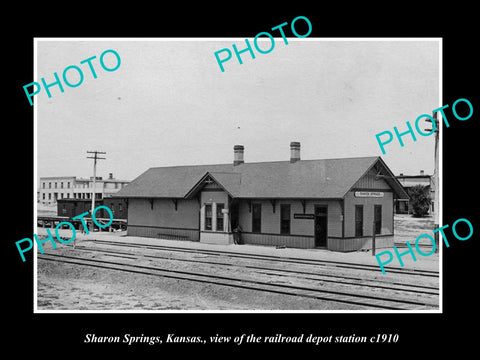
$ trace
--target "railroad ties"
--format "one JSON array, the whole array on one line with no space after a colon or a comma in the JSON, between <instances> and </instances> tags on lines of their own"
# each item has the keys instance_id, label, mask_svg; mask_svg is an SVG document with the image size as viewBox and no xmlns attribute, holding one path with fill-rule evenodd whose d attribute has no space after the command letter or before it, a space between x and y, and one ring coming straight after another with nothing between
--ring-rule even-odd
<instances>
[{"instance_id":1,"label":"railroad ties","mask_svg":"<svg viewBox=\"0 0 480 360\"><path fill-rule=\"evenodd\" d=\"M136 244L102 240L83 241L75 250L75 255L66 255L51 251L44 254L37 254L38 258L46 261L68 263L74 265L91 267L214 285L233 288L314 299L345 304L367 310L438 310L438 272L423 270L410 271L404 268L388 268L390 276L404 275L395 279L382 276L377 266L324 260L313 260L215 250L197 249L169 246ZM173 262L195 263L198 267L197 271L181 270L176 267L168 267L168 261ZM226 270L213 272L201 271L201 266L209 265ZM135 261L141 258L151 263ZM425 284L420 284L419 279L425 279Z\"/></svg>"}]
</instances>

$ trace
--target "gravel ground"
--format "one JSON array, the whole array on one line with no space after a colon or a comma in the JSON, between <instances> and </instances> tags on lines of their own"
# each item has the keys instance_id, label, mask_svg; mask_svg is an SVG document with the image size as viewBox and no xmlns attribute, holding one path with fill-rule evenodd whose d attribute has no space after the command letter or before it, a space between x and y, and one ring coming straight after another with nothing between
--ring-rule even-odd
<instances>
[{"instance_id":1,"label":"gravel ground","mask_svg":"<svg viewBox=\"0 0 480 360\"><path fill-rule=\"evenodd\" d=\"M294 309L311 310L315 309L330 310L339 308L339 303L265 293L265 292L223 287L209 284L188 283L184 281L137 274L132 274L109 270L105 270L73 265L56 263L40 260L38 264L38 310L189 310L285 310ZM364 309L360 306L343 304L341 309Z\"/></svg>"}]
</instances>

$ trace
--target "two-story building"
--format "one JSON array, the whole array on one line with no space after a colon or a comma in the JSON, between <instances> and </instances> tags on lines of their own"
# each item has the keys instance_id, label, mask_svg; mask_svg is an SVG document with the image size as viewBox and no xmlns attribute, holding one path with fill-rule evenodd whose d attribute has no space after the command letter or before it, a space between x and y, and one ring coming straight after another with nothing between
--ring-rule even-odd
<instances>
[{"instance_id":1,"label":"two-story building","mask_svg":"<svg viewBox=\"0 0 480 360\"><path fill-rule=\"evenodd\" d=\"M93 191L93 177L87 178L78 178L74 176L66 176L64 177L41 177L39 180L39 186L37 191L38 201L43 204L56 204L58 199L91 199ZM111 196L117 192L122 188L129 183L129 181L116 179L113 177L113 173L110 173L108 179L104 179L101 177L97 177L95 183L95 193L96 199L102 199Z\"/></svg>"}]
</instances>

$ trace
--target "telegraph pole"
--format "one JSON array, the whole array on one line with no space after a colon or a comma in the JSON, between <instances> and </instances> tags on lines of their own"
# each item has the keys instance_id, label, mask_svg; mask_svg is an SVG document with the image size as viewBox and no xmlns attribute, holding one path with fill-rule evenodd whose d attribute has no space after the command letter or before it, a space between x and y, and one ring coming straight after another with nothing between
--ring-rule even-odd
<instances>
[{"instance_id":1,"label":"telegraph pole","mask_svg":"<svg viewBox=\"0 0 480 360\"><path fill-rule=\"evenodd\" d=\"M93 222L93 212L95 208L95 201L96 181L96 168L97 160L106 159L106 158L98 156L98 154L106 154L106 152L102 152L98 151L94 150L96 151L87 151L88 154L94 154L94 156L87 156L88 159L94 159L93 175L93 179L92 200L92 206L91 210L92 212L92 216L91 231L93 232L94 225Z\"/></svg>"},{"instance_id":2,"label":"telegraph pole","mask_svg":"<svg viewBox=\"0 0 480 360\"><path fill-rule=\"evenodd\" d=\"M433 187L434 189L434 223L435 228L439 228L439 210L440 206L439 201L439 156L438 152L439 144L439 128L440 126L438 118L438 112L433 114L433 118L435 122L435 132L434 130L435 138L434 161ZM434 234L435 243L436 247L435 252L437 253L439 250L439 235L437 231ZM430 119L426 119L427 122L432 122ZM426 131L431 131L432 129L426 129ZM433 128L433 123L431 127Z\"/></svg>"}]
</instances>

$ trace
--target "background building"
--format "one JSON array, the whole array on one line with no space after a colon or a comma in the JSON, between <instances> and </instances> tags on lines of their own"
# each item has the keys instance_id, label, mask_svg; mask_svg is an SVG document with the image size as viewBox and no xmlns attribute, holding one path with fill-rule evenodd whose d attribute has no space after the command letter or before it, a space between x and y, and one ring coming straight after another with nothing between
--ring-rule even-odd
<instances>
[{"instance_id":1,"label":"background building","mask_svg":"<svg viewBox=\"0 0 480 360\"><path fill-rule=\"evenodd\" d=\"M435 190L432 184L432 175L425 175L424 170L420 170L420 173L417 175L405 175L401 172L399 176L396 176L397 179L408 192L410 188L417 185L421 185L426 187L430 194L431 202L429 209L429 214L433 214L435 205L434 203L435 195ZM408 199L397 199L395 206L395 212L399 214L408 214L412 213L412 209Z\"/></svg>"},{"instance_id":2,"label":"background building","mask_svg":"<svg viewBox=\"0 0 480 360\"><path fill-rule=\"evenodd\" d=\"M39 187L37 193L39 202L43 204L56 204L58 199L91 199L93 190L93 177L87 178L78 178L74 176L67 176L65 177L41 177L39 181ZM122 188L129 183L129 181L116 179L113 177L113 173L109 173L108 180L97 176L95 190L96 199L102 199L106 197L109 197L116 193Z\"/></svg>"}]
</instances>

